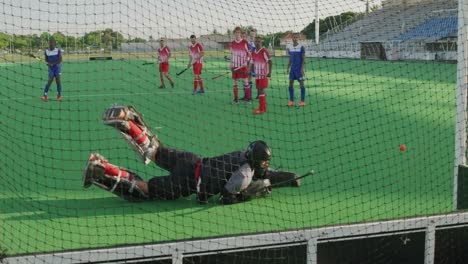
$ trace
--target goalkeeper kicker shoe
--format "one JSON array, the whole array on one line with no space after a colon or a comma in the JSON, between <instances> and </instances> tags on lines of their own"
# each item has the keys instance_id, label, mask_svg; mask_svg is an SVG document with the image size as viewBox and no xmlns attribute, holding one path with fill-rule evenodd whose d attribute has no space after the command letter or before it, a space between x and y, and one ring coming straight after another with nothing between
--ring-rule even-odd
<instances>
[{"instance_id":1,"label":"goalkeeper kicker shoe","mask_svg":"<svg viewBox=\"0 0 468 264\"><path fill-rule=\"evenodd\" d=\"M86 189L93 184L126 200L133 201L140 201L148 199L148 195L137 186L138 181L143 181L141 177L128 170L111 164L107 162L104 157L97 153L92 153L89 158L86 167L83 172L83 185Z\"/></svg>"},{"instance_id":2,"label":"goalkeeper kicker shoe","mask_svg":"<svg viewBox=\"0 0 468 264\"><path fill-rule=\"evenodd\" d=\"M111 126L118 130L124 138L140 157L145 164L148 164L151 160L155 161L155 155L147 155L150 154L155 154L160 144L159 139L150 131L141 114L137 112L135 108L131 106L114 106L107 109L103 115L103 120L104 124Z\"/></svg>"},{"instance_id":3,"label":"goalkeeper kicker shoe","mask_svg":"<svg viewBox=\"0 0 468 264\"><path fill-rule=\"evenodd\" d=\"M95 181L94 179L104 176L105 168L102 162L105 161L104 157L97 153L91 153L83 173L82 182L83 180L83 187L86 188L90 187L94 182Z\"/></svg>"}]
</instances>

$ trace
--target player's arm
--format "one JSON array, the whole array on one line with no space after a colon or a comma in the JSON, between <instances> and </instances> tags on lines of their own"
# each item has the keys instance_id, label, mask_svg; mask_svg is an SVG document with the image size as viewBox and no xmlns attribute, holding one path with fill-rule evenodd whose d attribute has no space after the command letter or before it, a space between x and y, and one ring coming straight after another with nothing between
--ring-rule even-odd
<instances>
[{"instance_id":1,"label":"player's arm","mask_svg":"<svg viewBox=\"0 0 468 264\"><path fill-rule=\"evenodd\" d=\"M251 200L256 198L260 198L270 194L272 189L270 180L266 179L257 180L252 182L247 188L238 193L231 193L224 188L221 194L220 200L222 204L233 204Z\"/></svg>"},{"instance_id":2,"label":"player's arm","mask_svg":"<svg viewBox=\"0 0 468 264\"><path fill-rule=\"evenodd\" d=\"M256 175L253 177L256 178L257 177L261 179L268 179L271 183L273 185L280 187L290 186L299 187L301 183L298 175L297 174L290 172L277 170L269 169L267 170L266 170L264 174L259 177Z\"/></svg>"},{"instance_id":3,"label":"player's arm","mask_svg":"<svg viewBox=\"0 0 468 264\"><path fill-rule=\"evenodd\" d=\"M166 62L168 62L171 57L171 52L169 48L167 48L167 58Z\"/></svg>"},{"instance_id":4,"label":"player's arm","mask_svg":"<svg viewBox=\"0 0 468 264\"><path fill-rule=\"evenodd\" d=\"M45 52L44 52L44 59L45 61L48 66L52 66L49 64L47 53Z\"/></svg>"},{"instance_id":5,"label":"player's arm","mask_svg":"<svg viewBox=\"0 0 468 264\"><path fill-rule=\"evenodd\" d=\"M267 77L271 77L271 75L273 64L271 59L269 59L268 62L269 71L268 72Z\"/></svg>"},{"instance_id":6,"label":"player's arm","mask_svg":"<svg viewBox=\"0 0 468 264\"><path fill-rule=\"evenodd\" d=\"M231 177L222 190L220 199L222 204L232 204L247 201L256 198L265 196L271 192L271 182L267 179L260 179L253 182L252 181L253 174L250 165L245 164L234 172Z\"/></svg>"},{"instance_id":7,"label":"player's arm","mask_svg":"<svg viewBox=\"0 0 468 264\"><path fill-rule=\"evenodd\" d=\"M200 43L199 49L199 53L200 55L199 60L201 60L204 56L204 49L202 45Z\"/></svg>"},{"instance_id":8,"label":"player's arm","mask_svg":"<svg viewBox=\"0 0 468 264\"><path fill-rule=\"evenodd\" d=\"M304 68L305 70L304 66L306 62L305 49L303 45L301 48L302 59L301 72L303 76L304 74Z\"/></svg>"},{"instance_id":9,"label":"player's arm","mask_svg":"<svg viewBox=\"0 0 468 264\"><path fill-rule=\"evenodd\" d=\"M193 63L193 58L191 53L189 53L189 61L187 67L186 66L187 69L191 67Z\"/></svg>"},{"instance_id":10,"label":"player's arm","mask_svg":"<svg viewBox=\"0 0 468 264\"><path fill-rule=\"evenodd\" d=\"M246 42L246 47L245 45L247 56L247 65L249 65L251 63L252 59L252 55L248 42Z\"/></svg>"},{"instance_id":11,"label":"player's arm","mask_svg":"<svg viewBox=\"0 0 468 264\"><path fill-rule=\"evenodd\" d=\"M54 66L61 63L62 61L62 55L60 54L59 58L55 63L54 62L52 66Z\"/></svg>"}]
</instances>

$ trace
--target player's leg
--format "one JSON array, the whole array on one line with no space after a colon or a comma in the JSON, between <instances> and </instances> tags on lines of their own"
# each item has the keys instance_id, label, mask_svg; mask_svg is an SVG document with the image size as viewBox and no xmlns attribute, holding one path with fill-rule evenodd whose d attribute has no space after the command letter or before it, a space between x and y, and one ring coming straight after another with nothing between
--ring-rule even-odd
<instances>
[{"instance_id":1,"label":"player's leg","mask_svg":"<svg viewBox=\"0 0 468 264\"><path fill-rule=\"evenodd\" d=\"M158 87L161 89L165 89L164 76L164 74L161 70L162 63L161 65L160 63L160 73L159 71L160 75L160 81L161 85Z\"/></svg>"},{"instance_id":2,"label":"player's leg","mask_svg":"<svg viewBox=\"0 0 468 264\"><path fill-rule=\"evenodd\" d=\"M199 85L199 63L196 63L192 65L194 77L193 86L193 90L192 94L194 95L197 94L197 89Z\"/></svg>"},{"instance_id":3,"label":"player's leg","mask_svg":"<svg viewBox=\"0 0 468 264\"><path fill-rule=\"evenodd\" d=\"M112 106L105 111L102 116L104 124L108 125L117 129L124 138L140 157L145 164L148 164L151 160L155 162L155 156L160 144L159 139L153 134L144 121L142 115L132 106Z\"/></svg>"},{"instance_id":4,"label":"player's leg","mask_svg":"<svg viewBox=\"0 0 468 264\"><path fill-rule=\"evenodd\" d=\"M55 76L55 80L57 87L57 97L56 97L58 101L61 101L62 99L62 92L61 75L59 71Z\"/></svg>"},{"instance_id":5,"label":"player's leg","mask_svg":"<svg viewBox=\"0 0 468 264\"><path fill-rule=\"evenodd\" d=\"M299 82L300 84L301 99L301 103L300 101L299 106L305 106L305 96L306 92L304 82L304 77L302 76Z\"/></svg>"},{"instance_id":6,"label":"player's leg","mask_svg":"<svg viewBox=\"0 0 468 264\"><path fill-rule=\"evenodd\" d=\"M248 78L243 78L244 92L244 96L243 100L250 104L251 102L251 92Z\"/></svg>"},{"instance_id":7,"label":"player's leg","mask_svg":"<svg viewBox=\"0 0 468 264\"><path fill-rule=\"evenodd\" d=\"M174 87L174 83L171 77L168 72L168 71L164 73L165 77L169 80L171 87Z\"/></svg>"},{"instance_id":8,"label":"player's leg","mask_svg":"<svg viewBox=\"0 0 468 264\"><path fill-rule=\"evenodd\" d=\"M158 199L171 200L181 197L185 197L197 192L197 185L195 177L195 171L197 166L201 161L200 157L190 152L176 151L178 150L161 148L157 161L158 165L161 164L166 163L171 167L169 171L171 172L169 176L160 177L156 177L150 180L148 184L148 188L150 197Z\"/></svg>"},{"instance_id":9,"label":"player's leg","mask_svg":"<svg viewBox=\"0 0 468 264\"><path fill-rule=\"evenodd\" d=\"M234 72L232 75L233 75L233 82L234 80L233 91L234 99L232 103L233 104L238 104L238 99L239 101L238 94L238 83L239 79L237 77L237 73Z\"/></svg>"},{"instance_id":10,"label":"player's leg","mask_svg":"<svg viewBox=\"0 0 468 264\"><path fill-rule=\"evenodd\" d=\"M256 86L259 90L259 108L255 110L254 109L254 114L262 114L266 112L267 111L266 104L266 95L265 91L268 86L269 79L267 78L257 78L256 81Z\"/></svg>"},{"instance_id":11,"label":"player's leg","mask_svg":"<svg viewBox=\"0 0 468 264\"><path fill-rule=\"evenodd\" d=\"M197 94L201 94L205 93L204 88L203 81L201 77L201 75L196 75L196 77L195 78L198 83L198 85L200 88L197 92Z\"/></svg>"},{"instance_id":12,"label":"player's leg","mask_svg":"<svg viewBox=\"0 0 468 264\"><path fill-rule=\"evenodd\" d=\"M50 86L52 83L54 79L54 77L53 73L50 68L49 71L48 76L48 80L45 86L43 93L42 99L43 101L47 101L48 99L48 94Z\"/></svg>"},{"instance_id":13,"label":"player's leg","mask_svg":"<svg viewBox=\"0 0 468 264\"><path fill-rule=\"evenodd\" d=\"M259 92L259 107L253 111L253 114L264 114L266 111L266 99L265 88L259 87L258 86ZM259 79L255 82L258 84Z\"/></svg>"},{"instance_id":14,"label":"player's leg","mask_svg":"<svg viewBox=\"0 0 468 264\"><path fill-rule=\"evenodd\" d=\"M197 63L197 74L198 84L200 88L199 94L200 93L204 93L204 84L201 76L202 72L203 64L199 63Z\"/></svg>"},{"instance_id":15,"label":"player's leg","mask_svg":"<svg viewBox=\"0 0 468 264\"><path fill-rule=\"evenodd\" d=\"M92 153L89 158L83 173L83 185L86 189L92 185L95 185L116 195L126 200L133 201L138 201L149 200L147 183L143 179L133 172L124 168L111 164L101 155L97 153Z\"/></svg>"},{"instance_id":16,"label":"player's leg","mask_svg":"<svg viewBox=\"0 0 468 264\"><path fill-rule=\"evenodd\" d=\"M290 72L288 92L289 92L289 100L287 105L291 107L292 106L294 106L294 77L292 72Z\"/></svg>"},{"instance_id":17,"label":"player's leg","mask_svg":"<svg viewBox=\"0 0 468 264\"><path fill-rule=\"evenodd\" d=\"M254 78L256 74L254 70L252 70L248 77L249 92L248 97L251 101L252 99L253 83L252 78ZM258 96L258 90L257 92L257 98Z\"/></svg>"}]
</instances>

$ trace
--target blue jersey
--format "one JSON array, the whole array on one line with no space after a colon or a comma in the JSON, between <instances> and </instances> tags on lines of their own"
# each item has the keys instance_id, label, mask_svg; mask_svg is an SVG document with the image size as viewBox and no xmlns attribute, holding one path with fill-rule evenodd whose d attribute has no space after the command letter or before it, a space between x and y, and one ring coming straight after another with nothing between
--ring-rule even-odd
<instances>
[{"instance_id":1,"label":"blue jersey","mask_svg":"<svg viewBox=\"0 0 468 264\"><path fill-rule=\"evenodd\" d=\"M249 47L251 52L254 52L256 48L255 49L255 45L254 41L248 41Z\"/></svg>"},{"instance_id":2,"label":"blue jersey","mask_svg":"<svg viewBox=\"0 0 468 264\"><path fill-rule=\"evenodd\" d=\"M292 45L288 45L287 48L287 54L290 56L291 60L291 71L301 71L303 62L303 56L305 53L305 49L303 45L302 44L298 44L297 46Z\"/></svg>"},{"instance_id":3,"label":"blue jersey","mask_svg":"<svg viewBox=\"0 0 468 264\"><path fill-rule=\"evenodd\" d=\"M52 50L46 49L44 55L46 56L48 64L49 63L53 63L58 62L61 56L61 51L60 49L56 47L56 48ZM60 66L60 64L58 64L52 67L59 66Z\"/></svg>"}]
</instances>

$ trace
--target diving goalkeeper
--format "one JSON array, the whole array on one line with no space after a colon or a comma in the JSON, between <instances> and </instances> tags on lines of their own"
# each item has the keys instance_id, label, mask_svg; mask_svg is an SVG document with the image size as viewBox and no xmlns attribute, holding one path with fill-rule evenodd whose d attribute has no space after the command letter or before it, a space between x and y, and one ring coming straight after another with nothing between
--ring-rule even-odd
<instances>
[{"instance_id":1,"label":"diving goalkeeper","mask_svg":"<svg viewBox=\"0 0 468 264\"><path fill-rule=\"evenodd\" d=\"M150 181L145 181L133 171L110 164L102 155L95 153L91 154L83 173L83 183L85 188L95 185L112 193L124 199L132 201L141 201L158 199L163 200L171 200L196 194L199 203L207 203L210 197L219 194L221 203L226 204L238 203L267 195L271 192L272 186L300 186L300 180L296 174L289 172L279 171L268 169L272 154L270 147L263 141L255 141L249 144L246 150L235 151L215 157L203 158L193 153L165 147L155 135L151 132L140 114L131 106L114 106L107 109L102 116L104 124L114 127L118 130L146 164L152 161L161 168L168 171L170 175L153 177Z\"/></svg>"}]
</instances>

